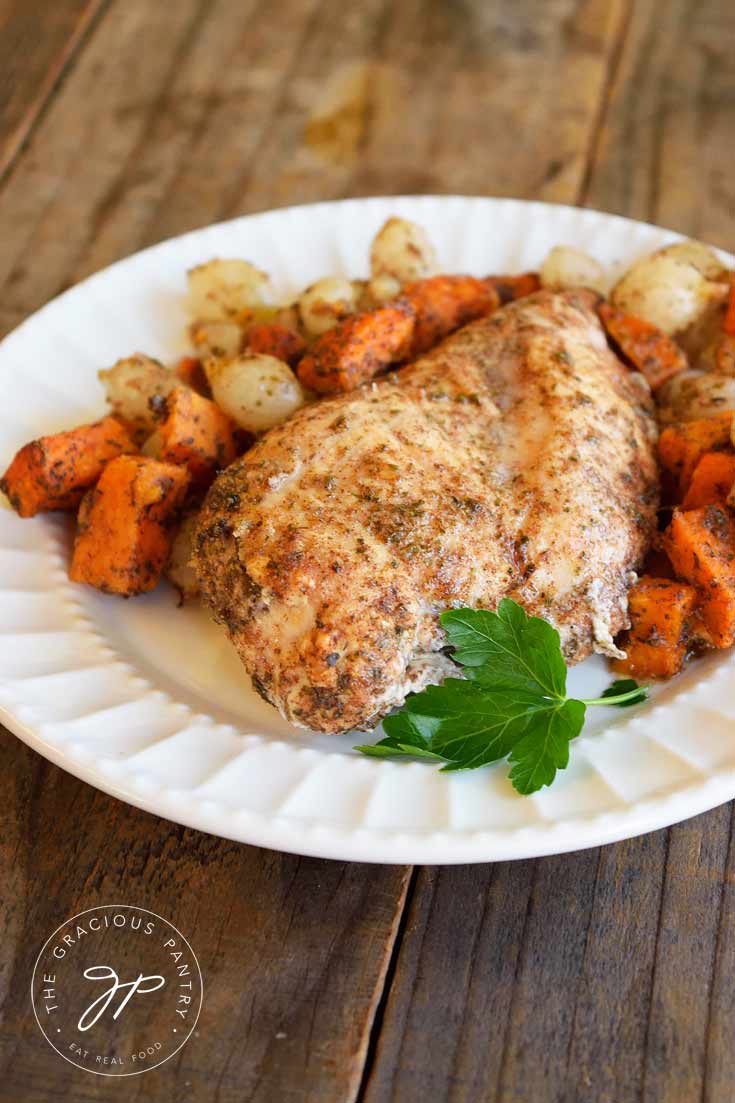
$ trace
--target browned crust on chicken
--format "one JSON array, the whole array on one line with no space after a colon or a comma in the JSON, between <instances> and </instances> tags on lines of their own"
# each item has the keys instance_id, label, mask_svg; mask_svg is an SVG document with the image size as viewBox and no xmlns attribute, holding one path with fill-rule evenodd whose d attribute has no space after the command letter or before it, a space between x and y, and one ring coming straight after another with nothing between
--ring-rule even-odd
<instances>
[{"instance_id":1,"label":"browned crust on chicken","mask_svg":"<svg viewBox=\"0 0 735 1103\"><path fill-rule=\"evenodd\" d=\"M652 403L646 381L625 369L608 349L590 294L540 292L469 326L412 365L352 393L311 405L274 430L218 477L204 504L195 543L194 563L205 599L226 628L258 690L295 724L332 732L372 724L414 689L447 673L438 614L447 607L495 607L502 596L511 596L558 627L567 659L575 663L594 650L613 651L612 637L626 624L627 591L654 532L658 485Z\"/></svg>"}]
</instances>

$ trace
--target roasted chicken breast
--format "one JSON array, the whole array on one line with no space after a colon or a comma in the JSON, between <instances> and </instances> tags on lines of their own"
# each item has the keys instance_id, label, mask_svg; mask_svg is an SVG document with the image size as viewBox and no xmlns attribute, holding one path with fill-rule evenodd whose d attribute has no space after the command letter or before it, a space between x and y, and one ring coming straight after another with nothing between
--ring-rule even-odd
<instances>
[{"instance_id":1,"label":"roasted chicken breast","mask_svg":"<svg viewBox=\"0 0 735 1103\"><path fill-rule=\"evenodd\" d=\"M447 607L493 607L507 595L558 627L567 661L578 662L594 650L615 654L613 637L627 622L627 592L654 531L657 503L656 430L649 388L641 376L627 371L608 348L589 292L539 292L463 329L415 363L351 393L313 404L270 432L217 478L204 504L195 538L194 564L205 600L226 629L257 689L293 723L329 733L373 725L412 690L442 679L450 668L437 615Z\"/></svg>"}]
</instances>

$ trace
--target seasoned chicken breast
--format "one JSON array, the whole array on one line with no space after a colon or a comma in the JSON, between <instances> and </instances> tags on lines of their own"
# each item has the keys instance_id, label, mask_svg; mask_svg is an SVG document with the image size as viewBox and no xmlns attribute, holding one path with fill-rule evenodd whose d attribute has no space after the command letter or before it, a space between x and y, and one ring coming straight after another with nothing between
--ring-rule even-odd
<instances>
[{"instance_id":1,"label":"seasoned chicken breast","mask_svg":"<svg viewBox=\"0 0 735 1103\"><path fill-rule=\"evenodd\" d=\"M437 615L447 607L493 607L508 595L558 627L567 660L575 663L595 650L614 654L613 635L626 625L627 592L654 531L657 503L656 432L649 389L642 377L625 369L608 348L589 292L537 293L463 329L415 363L354 392L311 405L269 433L216 479L203 507L195 540L194 564L206 602L226 629L257 689L293 723L329 733L372 726L411 691L442 679L450 668Z\"/></svg>"}]
</instances>

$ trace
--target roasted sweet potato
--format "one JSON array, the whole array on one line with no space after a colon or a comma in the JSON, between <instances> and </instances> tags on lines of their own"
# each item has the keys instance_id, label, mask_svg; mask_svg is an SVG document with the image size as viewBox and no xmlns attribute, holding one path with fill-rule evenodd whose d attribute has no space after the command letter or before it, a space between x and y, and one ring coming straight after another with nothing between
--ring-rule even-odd
<instances>
[{"instance_id":1,"label":"roasted sweet potato","mask_svg":"<svg viewBox=\"0 0 735 1103\"><path fill-rule=\"evenodd\" d=\"M688 648L694 653L701 653L705 651L711 650L716 647L711 632L705 624L702 618L702 614L700 608L695 608L690 619L688 630Z\"/></svg>"},{"instance_id":2,"label":"roasted sweet potato","mask_svg":"<svg viewBox=\"0 0 735 1103\"><path fill-rule=\"evenodd\" d=\"M671 677L680 670L686 654L687 642L687 625L698 596L693 586L673 580L644 576L629 591L629 611L631 627L624 643L627 658L616 663L617 670L642 678L656 677L663 678Z\"/></svg>"},{"instance_id":3,"label":"roasted sweet potato","mask_svg":"<svg viewBox=\"0 0 735 1103\"><path fill-rule=\"evenodd\" d=\"M211 391L201 359L187 356L180 359L176 367L176 375L180 381L203 397L211 398Z\"/></svg>"},{"instance_id":4,"label":"roasted sweet potato","mask_svg":"<svg viewBox=\"0 0 735 1103\"><path fill-rule=\"evenodd\" d=\"M392 363L404 359L409 350L414 328L414 313L412 307L402 300L396 300L372 311L350 316L318 338L298 364L297 371L300 382L313 390L323 393L347 392L366 382Z\"/></svg>"},{"instance_id":5,"label":"roasted sweet potato","mask_svg":"<svg viewBox=\"0 0 735 1103\"><path fill-rule=\"evenodd\" d=\"M415 357L431 348L452 332L471 321L489 315L501 305L500 294L488 280L466 275L437 275L406 285L400 300L408 302L415 313L415 325L410 348L410 356Z\"/></svg>"},{"instance_id":6,"label":"roasted sweet potato","mask_svg":"<svg viewBox=\"0 0 735 1103\"><path fill-rule=\"evenodd\" d=\"M726 504L735 480L735 455L724 452L712 452L706 454L701 458L694 471L685 497L680 508L688 510L716 504L722 505Z\"/></svg>"},{"instance_id":7,"label":"roasted sweet potato","mask_svg":"<svg viewBox=\"0 0 735 1103\"><path fill-rule=\"evenodd\" d=\"M648 322L629 314L624 313L603 302L598 306L598 314L606 332L621 353L624 359L645 376L653 391L677 374L688 369L688 363L686 355L673 339Z\"/></svg>"},{"instance_id":8,"label":"roasted sweet potato","mask_svg":"<svg viewBox=\"0 0 735 1103\"><path fill-rule=\"evenodd\" d=\"M112 417L107 417L99 421L57 434L43 437L27 444L18 452L0 481L0 488L7 496L13 508L22 517L30 517L42 511L75 509L88 488L96 482L108 461L124 453L131 453L137 450L128 432L119 421Z\"/></svg>"},{"instance_id":9,"label":"roasted sweet potato","mask_svg":"<svg viewBox=\"0 0 735 1103\"><path fill-rule=\"evenodd\" d=\"M647 680L653 678L671 678L680 671L686 654L686 645L671 646L658 642L650 643L631 638L623 643L626 659L618 659L613 662L613 668L617 673L627 675L639 680Z\"/></svg>"},{"instance_id":10,"label":"roasted sweet potato","mask_svg":"<svg viewBox=\"0 0 735 1103\"><path fill-rule=\"evenodd\" d=\"M718 506L708 506L704 508L684 511L676 510L665 536L666 549L678 576L699 589L698 608L715 647L722 648L731 646L735 641L735 519L728 511Z\"/></svg>"},{"instance_id":11,"label":"roasted sweet potato","mask_svg":"<svg viewBox=\"0 0 735 1103\"><path fill-rule=\"evenodd\" d=\"M513 276L502 275L498 276L490 276L485 279L493 287L498 294L501 305L523 298L540 290L542 285L538 273L530 272L519 275Z\"/></svg>"},{"instance_id":12,"label":"roasted sweet potato","mask_svg":"<svg viewBox=\"0 0 735 1103\"><path fill-rule=\"evenodd\" d=\"M730 444L730 435L733 415L731 411L708 418L676 423L668 426L661 432L658 447L660 464L664 472L670 476L680 500L686 493L696 466L704 455L709 452L726 450Z\"/></svg>"},{"instance_id":13,"label":"roasted sweet potato","mask_svg":"<svg viewBox=\"0 0 735 1103\"><path fill-rule=\"evenodd\" d=\"M157 414L160 420L157 430L160 442L158 457L163 462L186 465L190 473L192 486L199 489L207 487L213 480L217 471L232 462L237 454L235 439L235 425L214 402L185 387L179 387L159 403Z\"/></svg>"},{"instance_id":14,"label":"roasted sweet potato","mask_svg":"<svg viewBox=\"0 0 735 1103\"><path fill-rule=\"evenodd\" d=\"M78 527L69 575L72 580L88 584L106 592L129 596L145 592L154 588L169 557L174 531L174 520L187 491L190 477L187 468L144 457L124 455L110 462L94 488L87 492L79 508Z\"/></svg>"},{"instance_id":15,"label":"roasted sweet potato","mask_svg":"<svg viewBox=\"0 0 735 1103\"><path fill-rule=\"evenodd\" d=\"M248 329L246 337L246 347L254 352L263 353L284 361L293 367L300 360L306 351L307 345L300 333L276 322L269 323L257 323Z\"/></svg>"}]
</instances>

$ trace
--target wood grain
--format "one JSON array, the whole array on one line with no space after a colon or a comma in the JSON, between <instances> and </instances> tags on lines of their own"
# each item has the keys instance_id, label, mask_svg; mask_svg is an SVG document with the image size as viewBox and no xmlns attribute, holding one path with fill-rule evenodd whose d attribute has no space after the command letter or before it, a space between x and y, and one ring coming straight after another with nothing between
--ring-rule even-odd
<instances>
[{"instance_id":1,"label":"wood grain","mask_svg":"<svg viewBox=\"0 0 735 1103\"><path fill-rule=\"evenodd\" d=\"M67 285L138 247L219 218L268 207L352 194L424 191L511 194L571 202L580 186L607 76L609 60L624 19L624 0L551 0L500 10L476 0L447 5L441 0L409 0L399 5L373 0L354 6L344 21L342 0L284 0L276 12L256 0L241 5L185 0L171 8L130 0L112 5L36 133L29 151L0 194L0 234L5 245L0 260L0 326L6 330ZM338 160L306 141L311 117L321 109L325 86L355 64L367 68L371 93L364 105L364 133L351 158ZM529 101L529 85L539 93Z\"/></svg>"},{"instance_id":2,"label":"wood grain","mask_svg":"<svg viewBox=\"0 0 735 1103\"><path fill-rule=\"evenodd\" d=\"M735 189L732 155L732 139L735 96L735 5L717 0L675 0L663 5L653 0L637 0L631 7L630 24L614 75L585 191L587 205L664 225L735 250Z\"/></svg>"},{"instance_id":3,"label":"wood grain","mask_svg":"<svg viewBox=\"0 0 735 1103\"><path fill-rule=\"evenodd\" d=\"M35 0L19 3L14 0L0 0L0 177L8 169L56 86L74 57L93 21L102 9L105 0L55 0L51 3Z\"/></svg>"},{"instance_id":4,"label":"wood grain","mask_svg":"<svg viewBox=\"0 0 735 1103\"><path fill-rule=\"evenodd\" d=\"M735 1078L735 893L730 808L619 846L536 862L411 871L302 859L244 847L172 825L96 793L4 735L0 740L0 806L6 811L0 843L0 1099L8 1103L109 1098L110 1084L61 1064L33 1023L27 993L35 953L56 924L82 908L124 899L151 908L182 927L201 959L206 996L198 1033L167 1066L125 1085L126 1099L344 1103L412 1100L625 1103L629 1100L729 1103ZM277 205L355 194L461 191L575 201L655 220L732 245L732 147L735 9L718 1L520 0L511 5L479 0L370 0L347 6L337 0L182 0L171 6L142 0L62 1L39 18L34 8L0 0L0 24L23 29L12 81L9 170L0 186L0 326L7 330L68 284L143 245L222 217Z\"/></svg>"},{"instance_id":5,"label":"wood grain","mask_svg":"<svg viewBox=\"0 0 735 1103\"><path fill-rule=\"evenodd\" d=\"M724 969L732 965L731 914L722 908L732 809L726 807L671 829L615 846L560 858L468 869L425 870L420 873L364 1098L366 1102L439 1098L451 1103L530 1100L599 1103L729 1098L726 1078L731 1075L731 1046L722 1042L735 1028L733 1000L725 991ZM717 1019L717 1036L712 1031L713 1012Z\"/></svg>"},{"instance_id":6,"label":"wood grain","mask_svg":"<svg viewBox=\"0 0 735 1103\"><path fill-rule=\"evenodd\" d=\"M41 1103L73 1098L78 1103L110 1097L110 1082L64 1064L43 1039L30 1012L29 985L33 963L44 941L63 920L96 904L130 902L165 916L186 935L200 962L206 994L197 1030L179 1054L152 1073L125 1081L125 1099L165 1103L180 1098L221 1101L303 1099L349 1101L356 1095L371 1024L395 934L408 875L404 869L303 859L242 846L185 829L117 802L47 764L5 733L0 738L0 806L17 810L3 835L3 1003L0 1037L0 1099Z\"/></svg>"}]
</instances>

